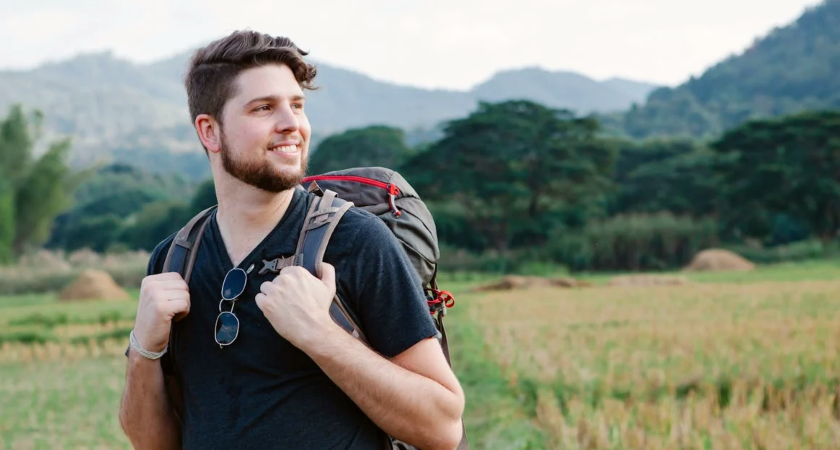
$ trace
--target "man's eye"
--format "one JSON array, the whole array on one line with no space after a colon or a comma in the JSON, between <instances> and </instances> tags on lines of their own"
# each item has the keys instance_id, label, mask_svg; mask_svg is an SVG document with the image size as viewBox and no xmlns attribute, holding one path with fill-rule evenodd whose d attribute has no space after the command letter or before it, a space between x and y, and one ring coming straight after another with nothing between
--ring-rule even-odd
<instances>
[{"instance_id":1,"label":"man's eye","mask_svg":"<svg viewBox=\"0 0 840 450\"><path fill-rule=\"evenodd\" d=\"M261 105L255 110L260 111L266 111L270 109L269 105Z\"/></svg>"},{"instance_id":2,"label":"man's eye","mask_svg":"<svg viewBox=\"0 0 840 450\"><path fill-rule=\"evenodd\" d=\"M303 104L301 103L295 103L291 105L293 106L292 107L296 109L303 109Z\"/></svg>"}]
</instances>

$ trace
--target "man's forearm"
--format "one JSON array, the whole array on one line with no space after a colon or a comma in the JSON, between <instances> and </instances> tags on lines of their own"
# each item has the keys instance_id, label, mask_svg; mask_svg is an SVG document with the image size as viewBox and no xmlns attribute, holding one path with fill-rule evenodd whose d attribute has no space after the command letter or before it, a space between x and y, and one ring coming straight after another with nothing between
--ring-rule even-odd
<instances>
[{"instance_id":1,"label":"man's forearm","mask_svg":"<svg viewBox=\"0 0 840 450\"><path fill-rule=\"evenodd\" d=\"M120 408L119 418L122 427L135 449L180 449L179 425L166 393L163 373L159 361L148 360L131 350L129 354L127 365L126 382Z\"/></svg>"},{"instance_id":2,"label":"man's forearm","mask_svg":"<svg viewBox=\"0 0 840 450\"><path fill-rule=\"evenodd\" d=\"M330 329L316 344L309 345L304 350L345 393L383 430L394 437L424 449L454 448L460 438L463 403L461 396L435 381L406 369L382 357L336 326Z\"/></svg>"}]
</instances>

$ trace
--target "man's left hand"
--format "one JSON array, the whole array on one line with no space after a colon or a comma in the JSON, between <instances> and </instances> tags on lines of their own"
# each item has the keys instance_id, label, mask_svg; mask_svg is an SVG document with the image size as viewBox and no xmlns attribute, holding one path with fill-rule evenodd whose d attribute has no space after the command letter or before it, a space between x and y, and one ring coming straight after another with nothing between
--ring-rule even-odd
<instances>
[{"instance_id":1,"label":"man's left hand","mask_svg":"<svg viewBox=\"0 0 840 450\"><path fill-rule=\"evenodd\" d=\"M299 266L284 267L274 280L265 282L260 287L261 292L255 296L256 303L277 332L284 338L299 348L318 338L326 327L336 326L329 314L329 308L335 294L335 271L333 266L322 262L321 279L316 278L304 268Z\"/></svg>"}]
</instances>

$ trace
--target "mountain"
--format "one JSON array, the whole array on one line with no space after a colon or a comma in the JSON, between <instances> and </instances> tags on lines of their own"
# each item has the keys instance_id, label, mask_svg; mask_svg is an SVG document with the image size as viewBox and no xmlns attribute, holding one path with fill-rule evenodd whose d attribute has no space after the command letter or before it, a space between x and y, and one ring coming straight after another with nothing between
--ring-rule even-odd
<instances>
[{"instance_id":1,"label":"mountain","mask_svg":"<svg viewBox=\"0 0 840 450\"><path fill-rule=\"evenodd\" d=\"M483 100L496 102L516 98L524 98L552 106L561 106L584 113L595 112L606 113L625 110L634 103L644 99L657 86L625 80L614 79L603 82L596 81L579 73L560 71L554 72L532 67L516 70L504 71L496 74L489 80L473 88L471 92L475 97Z\"/></svg>"},{"instance_id":2,"label":"mountain","mask_svg":"<svg viewBox=\"0 0 840 450\"><path fill-rule=\"evenodd\" d=\"M73 158L75 164L86 165L100 159L134 162L153 169L188 171L204 158L189 120L182 80L189 54L185 52L153 63L138 64L115 57L110 51L80 55L72 59L45 64L29 71L0 71L0 114L4 114L12 103L23 103L27 109L40 109L45 115L43 132L47 138L72 134L74 143ZM551 106L569 108L581 113L606 113L624 110L642 99L657 86L625 80L596 81L578 74L531 68L501 72L469 91L431 90L378 81L360 73L317 62L319 74L315 81L322 89L307 94L310 99L306 108L314 129L313 142L345 129L375 124L393 125L405 129L410 139L418 140L435 134L433 130L443 121L469 114L479 100L497 101L513 98L529 98ZM180 158L174 165L160 157L172 154ZM193 176L203 176L201 169Z\"/></svg>"},{"instance_id":3,"label":"mountain","mask_svg":"<svg viewBox=\"0 0 840 450\"><path fill-rule=\"evenodd\" d=\"M786 26L777 28L738 55L733 55L710 68L700 76L674 88L661 88L652 92L644 105L632 107L623 118L623 127L627 134L635 138L643 138L666 135L711 138L747 120L785 115L808 109L840 109L840 0L827 0L816 6L808 9L794 22Z\"/></svg>"}]
</instances>

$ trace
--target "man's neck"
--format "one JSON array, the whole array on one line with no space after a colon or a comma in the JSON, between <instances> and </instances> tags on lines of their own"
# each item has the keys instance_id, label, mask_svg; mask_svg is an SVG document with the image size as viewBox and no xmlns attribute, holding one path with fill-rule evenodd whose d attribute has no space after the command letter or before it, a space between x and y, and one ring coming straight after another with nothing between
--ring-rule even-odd
<instances>
[{"instance_id":1,"label":"man's neck","mask_svg":"<svg viewBox=\"0 0 840 450\"><path fill-rule=\"evenodd\" d=\"M224 192L217 192L219 202L218 203L217 221L225 247L234 266L239 265L268 234L275 228L286 212L294 195L294 188L278 193L271 193L250 187L238 186L234 189L229 189Z\"/></svg>"}]
</instances>

